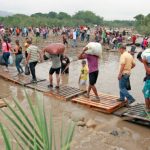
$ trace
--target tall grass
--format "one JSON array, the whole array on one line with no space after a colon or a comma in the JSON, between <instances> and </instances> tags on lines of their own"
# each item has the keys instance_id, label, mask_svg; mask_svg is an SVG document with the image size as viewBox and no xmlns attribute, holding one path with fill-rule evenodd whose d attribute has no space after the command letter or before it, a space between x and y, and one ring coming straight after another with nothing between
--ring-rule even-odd
<instances>
[{"instance_id":1,"label":"tall grass","mask_svg":"<svg viewBox=\"0 0 150 150\"><path fill-rule=\"evenodd\" d=\"M32 150L70 150L70 147L74 131L75 125L71 122L69 125L68 130L64 132L64 128L62 123L62 125L60 133L60 146L58 146L59 141L56 144L56 138L54 126L53 124L52 113L47 114L45 111L44 103L43 101L37 93L36 96L36 107L33 107L32 102L29 95L25 92L26 98L29 105L29 111L31 111L31 116L33 116L29 118L26 112L28 110L24 110L24 108L20 105L18 100L16 98L12 98L16 106L15 110L6 101L8 111L7 112L2 109L1 110L2 116L3 114L6 118L7 124L7 130L4 129L4 125L0 122L0 127L3 137L5 144L5 146L6 150L13 150L12 144L12 138L14 142L15 141L16 144L18 148L18 149L27 150L27 149ZM9 138L7 132L11 135L11 138ZM11 124L11 128L10 130L10 126Z\"/></svg>"}]
</instances>

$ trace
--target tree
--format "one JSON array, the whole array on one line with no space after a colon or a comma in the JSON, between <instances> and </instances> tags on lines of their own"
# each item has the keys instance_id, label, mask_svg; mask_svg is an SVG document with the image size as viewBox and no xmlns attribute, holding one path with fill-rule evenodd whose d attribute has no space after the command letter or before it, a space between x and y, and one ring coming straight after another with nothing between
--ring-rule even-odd
<instances>
[{"instance_id":1,"label":"tree","mask_svg":"<svg viewBox=\"0 0 150 150\"><path fill-rule=\"evenodd\" d=\"M137 30L138 31L143 34L148 35L150 35L150 29L149 31L150 27L150 14L149 14L146 16L145 16L141 14L138 15L134 17L136 20L136 26L135 26Z\"/></svg>"},{"instance_id":2,"label":"tree","mask_svg":"<svg viewBox=\"0 0 150 150\"><path fill-rule=\"evenodd\" d=\"M59 19L70 19L72 17L70 15L64 12L60 12L57 17Z\"/></svg>"},{"instance_id":3,"label":"tree","mask_svg":"<svg viewBox=\"0 0 150 150\"><path fill-rule=\"evenodd\" d=\"M48 13L48 17L53 18L57 18L57 13L52 11Z\"/></svg>"},{"instance_id":4,"label":"tree","mask_svg":"<svg viewBox=\"0 0 150 150\"><path fill-rule=\"evenodd\" d=\"M78 11L73 17L74 19L78 19L83 20L87 23L96 24L100 25L101 23L102 25L103 19L104 18L95 15L93 12L89 11Z\"/></svg>"}]
</instances>

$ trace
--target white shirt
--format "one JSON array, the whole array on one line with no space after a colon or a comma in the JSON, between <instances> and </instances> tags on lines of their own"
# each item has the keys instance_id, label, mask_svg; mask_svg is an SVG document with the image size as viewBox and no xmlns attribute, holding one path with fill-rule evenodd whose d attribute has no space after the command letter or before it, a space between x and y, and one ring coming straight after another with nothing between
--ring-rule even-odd
<instances>
[{"instance_id":1,"label":"white shirt","mask_svg":"<svg viewBox=\"0 0 150 150\"><path fill-rule=\"evenodd\" d=\"M77 37L76 36L76 31L74 31L73 34L73 38L75 41Z\"/></svg>"}]
</instances>

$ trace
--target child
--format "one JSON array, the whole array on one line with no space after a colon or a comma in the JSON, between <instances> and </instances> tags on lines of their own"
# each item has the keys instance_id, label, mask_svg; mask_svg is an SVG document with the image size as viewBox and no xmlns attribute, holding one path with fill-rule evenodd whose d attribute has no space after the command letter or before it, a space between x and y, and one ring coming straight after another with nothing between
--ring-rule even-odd
<instances>
[{"instance_id":1,"label":"child","mask_svg":"<svg viewBox=\"0 0 150 150\"><path fill-rule=\"evenodd\" d=\"M86 61L84 60L82 60L82 64L81 73L79 79L79 84L82 85L86 85L88 74L88 68L86 64Z\"/></svg>"}]
</instances>

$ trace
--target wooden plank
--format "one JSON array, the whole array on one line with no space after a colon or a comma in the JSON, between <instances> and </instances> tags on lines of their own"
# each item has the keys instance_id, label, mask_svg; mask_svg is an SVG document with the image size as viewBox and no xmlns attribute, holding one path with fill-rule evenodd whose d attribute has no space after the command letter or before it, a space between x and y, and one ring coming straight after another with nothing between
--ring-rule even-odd
<instances>
[{"instance_id":1,"label":"wooden plank","mask_svg":"<svg viewBox=\"0 0 150 150\"><path fill-rule=\"evenodd\" d=\"M146 117L142 117L135 115L131 115L127 113L125 113L124 116L127 116L133 119L138 119L150 122L150 119L144 118Z\"/></svg>"},{"instance_id":2,"label":"wooden plank","mask_svg":"<svg viewBox=\"0 0 150 150\"><path fill-rule=\"evenodd\" d=\"M81 91L79 92L78 92L74 94L70 95L66 97L66 100L70 100L72 98L76 96L78 96L82 94L86 93L86 91Z\"/></svg>"},{"instance_id":3,"label":"wooden plank","mask_svg":"<svg viewBox=\"0 0 150 150\"><path fill-rule=\"evenodd\" d=\"M37 83L45 81L47 79L37 79L37 81L33 83L33 82L30 81L30 82L24 84L24 86L26 86L32 84L37 84Z\"/></svg>"},{"instance_id":4,"label":"wooden plank","mask_svg":"<svg viewBox=\"0 0 150 150\"><path fill-rule=\"evenodd\" d=\"M128 108L124 107L121 108L116 111L112 113L117 116L122 117L124 113L126 113L128 110Z\"/></svg>"},{"instance_id":5,"label":"wooden plank","mask_svg":"<svg viewBox=\"0 0 150 150\"><path fill-rule=\"evenodd\" d=\"M48 92L45 93L45 95L52 96L66 100L72 99L71 98L84 93L87 91L83 91L79 89L67 86L63 86L61 87L59 88L61 89L53 89Z\"/></svg>"},{"instance_id":6,"label":"wooden plank","mask_svg":"<svg viewBox=\"0 0 150 150\"><path fill-rule=\"evenodd\" d=\"M3 100L1 98L0 101L0 108L4 107L8 107L7 106Z\"/></svg>"},{"instance_id":7,"label":"wooden plank","mask_svg":"<svg viewBox=\"0 0 150 150\"><path fill-rule=\"evenodd\" d=\"M128 101L126 101L122 103L117 101L117 98L119 97L115 96L114 97L111 95L100 93L98 93L99 97L100 97L100 101L98 102L92 101L92 97L93 98L96 96L93 94L94 93L90 94L90 98L85 98L84 96L80 96L76 98L73 98L72 101L78 103L83 104L90 107L93 107L93 109L98 111L107 113L111 113L117 110L121 107L123 107L126 103Z\"/></svg>"},{"instance_id":8,"label":"wooden plank","mask_svg":"<svg viewBox=\"0 0 150 150\"><path fill-rule=\"evenodd\" d=\"M146 121L147 122L146 125L147 123L150 124L150 118L147 117L150 117L150 113L149 116L145 111L145 105L143 104L137 104L135 105L130 108L129 109L126 113L125 113L122 115L126 117L130 119L125 119L136 123L137 123L141 122L139 123L142 124L142 121L144 126Z\"/></svg>"}]
</instances>

